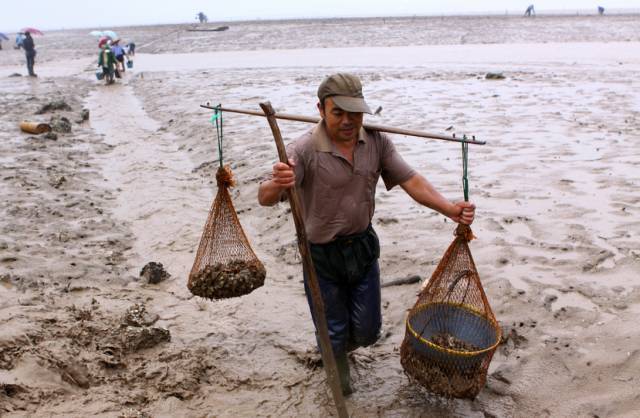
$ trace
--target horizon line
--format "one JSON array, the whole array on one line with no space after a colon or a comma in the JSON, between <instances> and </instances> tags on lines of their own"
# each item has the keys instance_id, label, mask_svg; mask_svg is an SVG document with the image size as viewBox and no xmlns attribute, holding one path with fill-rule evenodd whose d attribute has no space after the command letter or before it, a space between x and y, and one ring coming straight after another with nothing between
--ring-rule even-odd
<instances>
[{"instance_id":1,"label":"horizon line","mask_svg":"<svg viewBox=\"0 0 640 418\"><path fill-rule=\"evenodd\" d=\"M223 20L212 20L205 24L246 23L258 22L263 23L274 22L328 20L369 19L388 19L455 17L522 17L524 12L506 9L504 11L454 12L448 12L424 14L365 15L354 15L301 17L282 17L256 18L234 17ZM42 28L43 31L53 32L57 31L90 29L113 28L140 27L177 25L200 25L200 22L188 21L172 21L168 22L146 23L130 23L118 25L80 26L65 26L54 28ZM531 17L575 17L598 16L597 12L590 9L543 9L536 11L536 15ZM613 8L607 10L606 15L620 16L640 14L640 8ZM18 34L19 30L3 32L7 34Z\"/></svg>"}]
</instances>

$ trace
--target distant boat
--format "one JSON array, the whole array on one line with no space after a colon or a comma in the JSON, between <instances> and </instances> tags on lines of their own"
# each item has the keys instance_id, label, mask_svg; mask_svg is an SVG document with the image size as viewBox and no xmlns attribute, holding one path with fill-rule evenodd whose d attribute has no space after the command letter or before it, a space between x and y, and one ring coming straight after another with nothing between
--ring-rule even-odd
<instances>
[{"instance_id":1,"label":"distant boat","mask_svg":"<svg viewBox=\"0 0 640 418\"><path fill-rule=\"evenodd\" d=\"M196 32L210 32L225 31L229 29L229 26L218 26L220 27L209 29L186 29L187 31Z\"/></svg>"}]
</instances>

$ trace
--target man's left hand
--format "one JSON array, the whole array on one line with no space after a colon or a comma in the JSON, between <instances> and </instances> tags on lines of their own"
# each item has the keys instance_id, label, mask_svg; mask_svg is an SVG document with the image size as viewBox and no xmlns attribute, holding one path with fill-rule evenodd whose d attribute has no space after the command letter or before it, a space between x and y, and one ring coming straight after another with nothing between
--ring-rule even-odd
<instances>
[{"instance_id":1,"label":"man's left hand","mask_svg":"<svg viewBox=\"0 0 640 418\"><path fill-rule=\"evenodd\" d=\"M450 217L454 222L468 225L472 225L475 215L475 205L471 202L462 201L454 203L454 204L459 210L457 215Z\"/></svg>"}]
</instances>

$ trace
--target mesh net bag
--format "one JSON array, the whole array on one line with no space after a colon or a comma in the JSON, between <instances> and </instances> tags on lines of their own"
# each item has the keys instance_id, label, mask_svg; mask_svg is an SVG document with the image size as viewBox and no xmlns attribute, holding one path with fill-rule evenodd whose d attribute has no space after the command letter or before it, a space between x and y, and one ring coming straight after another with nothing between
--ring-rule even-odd
<instances>
[{"instance_id":1,"label":"mesh net bag","mask_svg":"<svg viewBox=\"0 0 640 418\"><path fill-rule=\"evenodd\" d=\"M490 307L480 281L468 244L473 235L469 226L459 224L455 233L455 238L446 251L426 286L420 293L417 301L407 315L405 337L401 346L401 363L408 376L431 392L446 397L474 399L485 384L487 371L490 361L501 338L501 330Z\"/></svg>"},{"instance_id":2,"label":"mesh net bag","mask_svg":"<svg viewBox=\"0 0 640 418\"><path fill-rule=\"evenodd\" d=\"M242 228L233 205L228 189L234 185L231 170L227 165L219 168L216 175L218 191L209 213L203 232L192 269L189 275L187 287L192 294L210 299L217 299L235 297L245 295L263 285L266 274L266 270L253 251Z\"/></svg>"}]
</instances>

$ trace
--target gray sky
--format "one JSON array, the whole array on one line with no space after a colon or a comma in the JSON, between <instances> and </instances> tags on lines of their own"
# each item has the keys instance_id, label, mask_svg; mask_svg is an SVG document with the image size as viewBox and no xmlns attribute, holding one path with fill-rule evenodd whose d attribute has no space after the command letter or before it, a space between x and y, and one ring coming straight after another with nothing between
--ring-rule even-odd
<instances>
[{"instance_id":1,"label":"gray sky","mask_svg":"<svg viewBox=\"0 0 640 418\"><path fill-rule=\"evenodd\" d=\"M195 16L198 11L204 12L212 21L292 18L415 15L480 13L503 13L507 11L514 14L522 13L528 4L534 4L537 11L552 10L580 10L595 11L598 4L610 9L621 8L640 9L640 0L604 0L600 1L582 0L485 0L451 0L447 1L425 0L220 0L110 0L103 2L91 0L0 0L0 32L12 32L29 25L43 30L67 28L115 27L125 25L195 22Z\"/></svg>"}]
</instances>

